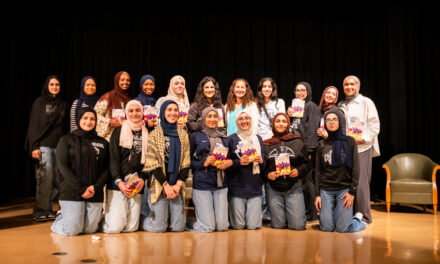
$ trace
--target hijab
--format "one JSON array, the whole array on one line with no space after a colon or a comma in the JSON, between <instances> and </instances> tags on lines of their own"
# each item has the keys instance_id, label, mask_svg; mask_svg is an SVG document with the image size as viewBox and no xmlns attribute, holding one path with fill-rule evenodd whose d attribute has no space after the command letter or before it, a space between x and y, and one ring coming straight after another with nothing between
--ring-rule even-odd
<instances>
[{"instance_id":1,"label":"hijab","mask_svg":"<svg viewBox=\"0 0 440 264\"><path fill-rule=\"evenodd\" d=\"M173 104L178 106L176 102L171 100L167 100L161 105L159 119L160 117L160 125L163 131L164 135L169 137L170 141L170 147L169 154L167 171L170 175L169 181L170 185L174 185L177 182L179 171L181 155L181 143L178 135L177 128L177 118L175 123L170 123L166 120L165 115L165 111L168 105Z\"/></svg>"},{"instance_id":2,"label":"hijab","mask_svg":"<svg viewBox=\"0 0 440 264\"><path fill-rule=\"evenodd\" d=\"M319 105L320 110L324 113L331 109L331 108L336 106L336 103L338 99L338 89L334 86L329 86L325 88L322 94L321 99ZM325 95L329 89L335 89L336 91L336 97L334 102L330 103L325 102Z\"/></svg>"},{"instance_id":3,"label":"hijab","mask_svg":"<svg viewBox=\"0 0 440 264\"><path fill-rule=\"evenodd\" d=\"M344 84L346 80L350 78L355 80L354 81L357 83L357 88L355 94L352 96L346 96L346 101L349 102L354 99L359 95L360 89L360 84L361 86L360 80L357 76L351 75L350 75L345 78L344 79L343 84Z\"/></svg>"},{"instance_id":4,"label":"hijab","mask_svg":"<svg viewBox=\"0 0 440 264\"><path fill-rule=\"evenodd\" d=\"M174 88L174 84L177 79L183 79L185 82L185 80L182 76L178 75L175 75L175 76L171 78L168 90L168 93L166 97L167 100L172 100L178 103L183 104L189 105L190 104L189 101L186 89L185 89L183 94L181 95L177 95L174 91L173 86Z\"/></svg>"},{"instance_id":5,"label":"hijab","mask_svg":"<svg viewBox=\"0 0 440 264\"><path fill-rule=\"evenodd\" d=\"M240 140L251 140L256 151L258 155L261 155L261 148L257 135L254 130L252 124L252 118L249 112L245 109L237 114L236 119L236 124L240 116L244 115L248 115L251 119L250 123L251 123L248 130L243 130L237 125L238 129L236 133ZM260 173L259 164L258 162L253 162L253 174L258 174Z\"/></svg>"},{"instance_id":6,"label":"hijab","mask_svg":"<svg viewBox=\"0 0 440 264\"><path fill-rule=\"evenodd\" d=\"M140 92L137 98L136 99L140 101L143 106L148 105L155 106L156 102L156 100L153 96L149 95L148 95L143 91L143 87L144 83L148 80L150 80L156 85L154 76L149 75L145 75L141 77L140 82Z\"/></svg>"},{"instance_id":7,"label":"hijab","mask_svg":"<svg viewBox=\"0 0 440 264\"><path fill-rule=\"evenodd\" d=\"M340 112L333 109L330 109L324 116L324 121L330 113L334 113L338 118L339 126L338 130L334 131L330 131L327 127L327 123L323 123L329 135L327 140L333 141L332 152L332 167L339 167L344 166L349 168L353 168L352 154L352 150L350 144L350 137L343 134L341 123L341 121L344 117Z\"/></svg>"},{"instance_id":8,"label":"hijab","mask_svg":"<svg viewBox=\"0 0 440 264\"><path fill-rule=\"evenodd\" d=\"M81 108L82 108L83 103L92 108L93 108L98 100L98 96L97 98L96 93L92 95L87 95L84 90L86 81L90 79L92 79L95 83L96 85L96 79L90 76L85 76L87 77L82 78L81 83L80 96L77 103L75 111L75 116L79 115L78 114L78 110Z\"/></svg>"},{"instance_id":9,"label":"hijab","mask_svg":"<svg viewBox=\"0 0 440 264\"><path fill-rule=\"evenodd\" d=\"M272 120L272 130L273 134L272 138L268 139L266 139L263 143L263 145L268 145L268 146L276 144L282 141L286 142L297 138L302 139L300 136L295 134L289 133L290 121L290 119L288 115L284 113L280 112L275 115ZM279 133L275 128L275 121L279 115L285 116L287 120L288 125L286 129L283 133Z\"/></svg>"},{"instance_id":10,"label":"hijab","mask_svg":"<svg viewBox=\"0 0 440 264\"><path fill-rule=\"evenodd\" d=\"M25 148L31 153L36 144L41 140L48 131L56 126L63 121L65 114L66 104L60 97L61 90L55 97L50 92L48 88L49 83L51 79L55 79L59 81L61 87L61 82L58 76L54 75L50 75L46 80L43 86L42 91L42 95L36 99L32 107L32 110L30 116L29 125L26 139ZM52 113L47 113L48 108L52 109Z\"/></svg>"},{"instance_id":11,"label":"hijab","mask_svg":"<svg viewBox=\"0 0 440 264\"><path fill-rule=\"evenodd\" d=\"M307 97L305 99L306 104L307 102L311 101L312 97L312 92L311 85L307 82L300 82L295 86L295 90L297 86L301 84L302 85L304 85L307 91Z\"/></svg>"},{"instance_id":12,"label":"hijab","mask_svg":"<svg viewBox=\"0 0 440 264\"><path fill-rule=\"evenodd\" d=\"M120 71L115 75L114 80L114 89L103 95L100 99L100 101L102 100L106 100L108 101L107 110L108 115L111 116L111 113L112 109L118 109L122 108L121 103L125 104L131 99L127 91L121 90L123 89L119 86L119 82L122 75L124 73L128 74L128 73L124 71Z\"/></svg>"},{"instance_id":13,"label":"hijab","mask_svg":"<svg viewBox=\"0 0 440 264\"><path fill-rule=\"evenodd\" d=\"M133 145L133 135L132 131L141 131L142 143L141 164L144 164L146 159L148 140L148 131L143 124L143 119L135 124L127 118L122 125L121 128L119 144L122 147L129 149L131 149ZM131 100L126 104L125 111L127 113L130 106L132 105L136 105L141 108L141 112L143 109L142 104L137 100Z\"/></svg>"}]
</instances>

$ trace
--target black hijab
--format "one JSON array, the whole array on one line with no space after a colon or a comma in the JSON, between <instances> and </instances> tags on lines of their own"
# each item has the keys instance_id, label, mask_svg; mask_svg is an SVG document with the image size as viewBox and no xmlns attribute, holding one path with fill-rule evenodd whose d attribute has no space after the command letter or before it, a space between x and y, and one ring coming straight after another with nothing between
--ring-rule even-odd
<instances>
[{"instance_id":1,"label":"black hijab","mask_svg":"<svg viewBox=\"0 0 440 264\"><path fill-rule=\"evenodd\" d=\"M332 152L332 166L335 167L346 166L344 167L353 168L352 151L350 144L350 137L343 134L342 129L341 121L345 118L340 111L336 111L333 107L325 114L324 119L325 120L329 114L333 113L338 117L339 127L337 131L329 131L325 122L324 125L329 135L327 140L333 141Z\"/></svg>"},{"instance_id":2,"label":"black hijab","mask_svg":"<svg viewBox=\"0 0 440 264\"><path fill-rule=\"evenodd\" d=\"M59 77L55 75L50 75L46 80L42 90L42 95L34 101L30 115L29 125L25 145L25 147L30 154L34 150L39 148L39 142L47 133L49 131L63 121L65 114L66 104L59 96L61 92L54 96L49 92L48 86L51 79L56 79L61 84Z\"/></svg>"}]
</instances>

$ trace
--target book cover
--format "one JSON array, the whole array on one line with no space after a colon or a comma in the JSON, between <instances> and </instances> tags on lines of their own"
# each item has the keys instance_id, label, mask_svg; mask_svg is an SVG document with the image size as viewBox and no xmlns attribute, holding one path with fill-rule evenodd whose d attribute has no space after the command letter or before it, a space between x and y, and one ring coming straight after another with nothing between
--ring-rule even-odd
<instances>
[{"instance_id":1,"label":"book cover","mask_svg":"<svg viewBox=\"0 0 440 264\"><path fill-rule=\"evenodd\" d=\"M213 154L212 154L215 158L214 166L217 166L223 164L223 161L225 161L227 157L228 149L229 148L224 147L222 144L216 143L215 148L214 146Z\"/></svg>"},{"instance_id":2,"label":"book cover","mask_svg":"<svg viewBox=\"0 0 440 264\"><path fill-rule=\"evenodd\" d=\"M348 136L352 136L351 137L360 139L362 136L363 131L365 123L361 121L352 120L351 119L350 124L348 131Z\"/></svg>"},{"instance_id":3,"label":"book cover","mask_svg":"<svg viewBox=\"0 0 440 264\"><path fill-rule=\"evenodd\" d=\"M217 109L218 113L218 126L219 128L223 128L225 126L224 122L224 118L222 109L220 108Z\"/></svg>"},{"instance_id":4,"label":"book cover","mask_svg":"<svg viewBox=\"0 0 440 264\"><path fill-rule=\"evenodd\" d=\"M276 170L276 171L280 173L280 175L286 175L290 174L291 170L290 166L290 162L289 155L286 153L282 153L275 158Z\"/></svg>"},{"instance_id":5,"label":"book cover","mask_svg":"<svg viewBox=\"0 0 440 264\"><path fill-rule=\"evenodd\" d=\"M128 174L124 179L125 187L131 190L130 197L128 198L132 198L137 192L137 190L135 189L138 183L139 178L137 172L130 174Z\"/></svg>"},{"instance_id":6,"label":"book cover","mask_svg":"<svg viewBox=\"0 0 440 264\"><path fill-rule=\"evenodd\" d=\"M240 151L243 156L248 156L251 163L252 162L253 162L257 155L258 155L256 150L253 144L252 140L243 140L239 142L239 147Z\"/></svg>"},{"instance_id":7,"label":"book cover","mask_svg":"<svg viewBox=\"0 0 440 264\"><path fill-rule=\"evenodd\" d=\"M112 120L118 121L121 125L122 125L122 124L126 118L125 115L125 110L123 109L112 109Z\"/></svg>"},{"instance_id":8,"label":"book cover","mask_svg":"<svg viewBox=\"0 0 440 264\"><path fill-rule=\"evenodd\" d=\"M305 115L304 114L305 101L300 99L295 98L295 99L292 100L292 106L290 107L291 111L291 112L290 116L296 118L301 118Z\"/></svg>"},{"instance_id":9,"label":"book cover","mask_svg":"<svg viewBox=\"0 0 440 264\"><path fill-rule=\"evenodd\" d=\"M179 107L178 122L180 121L181 122L186 123L187 121L189 109L189 105L179 103L178 106Z\"/></svg>"},{"instance_id":10,"label":"book cover","mask_svg":"<svg viewBox=\"0 0 440 264\"><path fill-rule=\"evenodd\" d=\"M157 109L153 106L149 105L145 105L143 108L144 118L145 121L152 120L153 120L155 124L157 120L158 113Z\"/></svg>"}]
</instances>

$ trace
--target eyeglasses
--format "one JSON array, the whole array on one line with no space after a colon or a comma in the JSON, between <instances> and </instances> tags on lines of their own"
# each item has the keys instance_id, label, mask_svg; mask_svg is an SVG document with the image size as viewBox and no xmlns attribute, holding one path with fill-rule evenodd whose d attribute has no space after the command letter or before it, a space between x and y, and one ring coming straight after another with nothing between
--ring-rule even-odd
<instances>
[{"instance_id":1,"label":"eyeglasses","mask_svg":"<svg viewBox=\"0 0 440 264\"><path fill-rule=\"evenodd\" d=\"M328 123L334 123L338 122L338 119L336 118L332 119L325 119L325 122Z\"/></svg>"},{"instance_id":2,"label":"eyeglasses","mask_svg":"<svg viewBox=\"0 0 440 264\"><path fill-rule=\"evenodd\" d=\"M296 89L295 92L303 93L306 92L306 89Z\"/></svg>"}]
</instances>

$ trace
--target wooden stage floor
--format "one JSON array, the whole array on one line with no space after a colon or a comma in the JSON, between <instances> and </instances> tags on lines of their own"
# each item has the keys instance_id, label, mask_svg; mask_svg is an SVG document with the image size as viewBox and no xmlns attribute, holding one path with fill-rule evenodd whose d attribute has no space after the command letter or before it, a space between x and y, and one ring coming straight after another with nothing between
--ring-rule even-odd
<instances>
[{"instance_id":1,"label":"wooden stage floor","mask_svg":"<svg viewBox=\"0 0 440 264\"><path fill-rule=\"evenodd\" d=\"M31 216L33 201L29 199L16 203L0 206L0 263L137 263L278 263L400 263L440 263L439 222L439 214L435 217L431 210L423 211L421 207L405 205L393 205L390 214L386 213L385 204L372 204L373 224L368 225L366 230L351 234L321 232L317 222L309 223L306 231L277 230L270 228L268 224L259 230L251 231L231 231L205 234L191 232L155 234L142 231L120 234L93 234L100 239L95 241L90 234L73 237L67 237L50 232L51 222L41 223L34 223Z\"/></svg>"}]
</instances>

